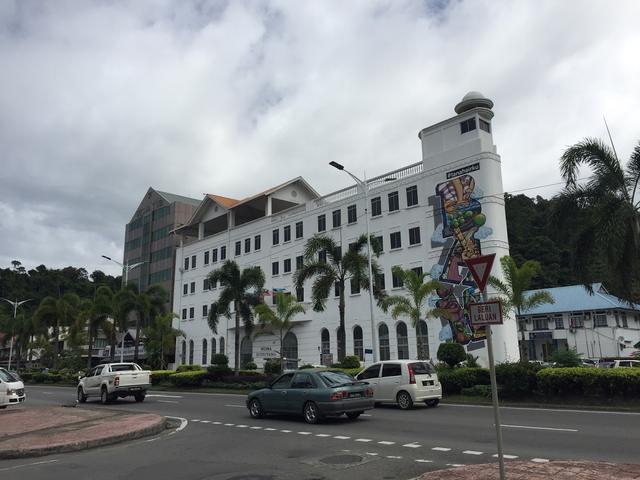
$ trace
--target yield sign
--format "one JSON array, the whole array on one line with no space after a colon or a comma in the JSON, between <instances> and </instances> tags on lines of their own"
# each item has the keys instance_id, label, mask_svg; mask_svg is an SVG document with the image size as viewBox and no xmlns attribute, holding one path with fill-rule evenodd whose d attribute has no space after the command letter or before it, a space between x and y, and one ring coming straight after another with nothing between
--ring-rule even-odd
<instances>
[{"instance_id":1,"label":"yield sign","mask_svg":"<svg viewBox=\"0 0 640 480\"><path fill-rule=\"evenodd\" d=\"M481 292L484 292L492 267L495 257L495 253L490 255L487 255L466 259L465 262L477 285Z\"/></svg>"}]
</instances>

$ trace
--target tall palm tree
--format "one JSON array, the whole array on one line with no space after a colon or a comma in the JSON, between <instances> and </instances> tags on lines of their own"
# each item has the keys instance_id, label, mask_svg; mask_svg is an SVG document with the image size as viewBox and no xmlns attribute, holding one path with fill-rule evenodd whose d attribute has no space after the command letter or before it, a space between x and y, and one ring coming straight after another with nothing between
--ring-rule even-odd
<instances>
[{"instance_id":1,"label":"tall palm tree","mask_svg":"<svg viewBox=\"0 0 640 480\"><path fill-rule=\"evenodd\" d=\"M93 299L84 299L81 305L81 312L87 331L88 354L87 357L87 368L90 369L92 365L92 353L95 340L99 332L112 333L108 320L113 313L113 292L108 286L100 286L96 291Z\"/></svg>"},{"instance_id":2,"label":"tall palm tree","mask_svg":"<svg viewBox=\"0 0 640 480\"><path fill-rule=\"evenodd\" d=\"M33 313L27 310L20 312L14 319L13 315L4 315L0 316L0 331L5 332L11 332L13 339L14 361L16 371L20 371L24 348L29 349L30 343L33 336L44 333L37 322ZM4 339L6 344L12 338L8 336Z\"/></svg>"},{"instance_id":3,"label":"tall palm tree","mask_svg":"<svg viewBox=\"0 0 640 480\"><path fill-rule=\"evenodd\" d=\"M560 220L573 217L581 213L587 213L587 221L580 222L574 264L575 273L589 290L594 282L600 281L603 269L613 292L630 302L640 302L640 142L635 148L626 166L620 162L615 151L599 139L587 138L565 150L560 161L561 172L566 184L564 190L558 196L558 216ZM584 166L589 167L593 173L585 185L577 185L579 168Z\"/></svg>"},{"instance_id":4,"label":"tall palm tree","mask_svg":"<svg viewBox=\"0 0 640 480\"><path fill-rule=\"evenodd\" d=\"M173 328L172 323L173 319L179 317L171 312L166 312L153 317L150 324L144 328L144 334L146 338L146 344L147 358L149 362L154 368L162 370L166 368L165 354L172 349L175 345L176 338L185 334L180 330Z\"/></svg>"},{"instance_id":5,"label":"tall palm tree","mask_svg":"<svg viewBox=\"0 0 640 480\"><path fill-rule=\"evenodd\" d=\"M52 297L46 297L42 300L35 313L36 320L44 326L51 329L54 346L53 368L57 368L58 359L60 352L59 343L61 328L70 327L75 321L78 315L81 301L78 295L74 293L67 293L58 298Z\"/></svg>"},{"instance_id":6,"label":"tall palm tree","mask_svg":"<svg viewBox=\"0 0 640 480\"><path fill-rule=\"evenodd\" d=\"M134 347L134 361L138 362L139 353L140 331L152 324L156 316L166 313L166 304L168 300L168 292L160 285L156 284L148 287L146 291L138 295L136 311L136 333Z\"/></svg>"},{"instance_id":7,"label":"tall palm tree","mask_svg":"<svg viewBox=\"0 0 640 480\"><path fill-rule=\"evenodd\" d=\"M120 332L124 337L127 333L129 324L129 314L136 311L137 303L137 289L134 285L129 284L114 294L112 301L112 313L113 325L111 329L111 340L110 359L112 363L115 359L116 341L117 332Z\"/></svg>"},{"instance_id":8,"label":"tall palm tree","mask_svg":"<svg viewBox=\"0 0 640 480\"><path fill-rule=\"evenodd\" d=\"M308 240L305 246L303 266L294 273L294 282L297 288L301 288L307 280L315 278L312 288L313 311L325 311L326 301L333 288L337 288L339 298L338 361L342 361L346 353L345 320L345 286L347 279L363 289L369 289L368 270L368 261L367 256L361 252L367 244L367 236L362 234L344 253L340 244L330 237L323 235L316 235ZM379 301L384 295L376 286L374 281L374 295ZM379 256L380 250L376 242L371 239L375 256ZM379 274L379 268L375 260L372 265L374 277Z\"/></svg>"},{"instance_id":9,"label":"tall palm tree","mask_svg":"<svg viewBox=\"0 0 640 480\"><path fill-rule=\"evenodd\" d=\"M220 268L211 272L208 277L210 284L214 285L219 281L221 289L217 302L212 303L208 318L208 323L212 331L217 334L218 319L222 316L231 317L230 307L232 304L235 316L235 330L234 337L235 353L234 351L235 361L234 365L235 375L239 375L240 363L240 319L242 318L246 332L250 332L253 326L252 313L251 308L259 304L265 280L265 276L260 267L248 267L241 272L236 262L228 260Z\"/></svg>"},{"instance_id":10,"label":"tall palm tree","mask_svg":"<svg viewBox=\"0 0 640 480\"><path fill-rule=\"evenodd\" d=\"M425 346L422 343L422 337L419 333L419 323L421 319L425 319L430 316L448 316L448 312L441 309L425 309L428 303L429 297L433 295L441 286L440 282L433 280L425 282L425 279L431 276L427 273L417 273L411 269L405 270L399 267L393 267L393 273L401 278L404 286L407 292L407 296L399 295L388 296L381 301L381 306L385 313L391 309L392 318L396 320L401 316L407 316L411 321L411 323L416 332L416 341L418 356L419 359L427 359Z\"/></svg>"},{"instance_id":11,"label":"tall palm tree","mask_svg":"<svg viewBox=\"0 0 640 480\"><path fill-rule=\"evenodd\" d=\"M292 295L287 295L282 292L276 292L276 306L275 311L270 307L263 303L256 306L253 310L257 316L260 327L260 333L276 331L279 337L279 345L280 365L283 365L283 345L284 337L290 332L293 327L292 320L295 316L301 313L306 313L305 309L301 304L297 303Z\"/></svg>"},{"instance_id":12,"label":"tall palm tree","mask_svg":"<svg viewBox=\"0 0 640 480\"><path fill-rule=\"evenodd\" d=\"M505 280L502 281L493 276L489 277L488 282L500 294L503 307L507 311L512 309L516 310L517 318L524 312L541 305L556 303L553 297L548 291L540 290L525 296L525 292L530 289L533 278L538 275L541 269L540 264L536 261L530 260L525 262L519 267L511 256L504 256L500 258L501 267ZM524 343L523 342L520 356L525 357ZM524 332L522 341L524 341Z\"/></svg>"}]
</instances>

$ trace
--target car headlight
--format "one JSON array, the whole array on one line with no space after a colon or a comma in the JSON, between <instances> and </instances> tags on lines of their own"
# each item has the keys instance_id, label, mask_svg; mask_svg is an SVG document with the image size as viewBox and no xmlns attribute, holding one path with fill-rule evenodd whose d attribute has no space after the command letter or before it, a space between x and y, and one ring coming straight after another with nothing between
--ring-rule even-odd
<instances>
[{"instance_id":1,"label":"car headlight","mask_svg":"<svg viewBox=\"0 0 640 480\"><path fill-rule=\"evenodd\" d=\"M12 395L16 394L16 390L14 389L7 389L6 394L8 395Z\"/></svg>"}]
</instances>

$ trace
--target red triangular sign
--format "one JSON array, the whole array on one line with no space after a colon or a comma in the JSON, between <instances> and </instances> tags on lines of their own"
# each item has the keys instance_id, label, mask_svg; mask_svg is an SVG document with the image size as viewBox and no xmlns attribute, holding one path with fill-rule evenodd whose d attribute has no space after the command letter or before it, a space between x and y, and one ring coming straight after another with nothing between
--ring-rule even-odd
<instances>
[{"instance_id":1,"label":"red triangular sign","mask_svg":"<svg viewBox=\"0 0 640 480\"><path fill-rule=\"evenodd\" d=\"M481 292L484 292L488 278L491 272L493 263L496 255L494 254L471 258L464 261L477 285Z\"/></svg>"}]
</instances>

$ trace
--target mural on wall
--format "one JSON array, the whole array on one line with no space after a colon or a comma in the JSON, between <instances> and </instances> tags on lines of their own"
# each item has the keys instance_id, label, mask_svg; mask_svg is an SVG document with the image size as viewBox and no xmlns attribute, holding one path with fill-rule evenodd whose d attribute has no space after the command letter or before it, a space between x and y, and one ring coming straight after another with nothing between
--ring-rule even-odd
<instances>
[{"instance_id":1,"label":"mural on wall","mask_svg":"<svg viewBox=\"0 0 640 480\"><path fill-rule=\"evenodd\" d=\"M482 194L476 186L475 179L470 175L464 174L451 178L447 175L447 181L436 185L436 200L434 204L436 227L431 240L432 247L441 247L442 251L438 263L431 269L431 277L440 281L444 286L437 291L437 297L433 301L435 307L448 311L449 316L440 318L442 326L439 336L440 341L456 341L467 346L467 351L483 347L485 335L484 329L474 329L470 324L468 304L481 299L477 287L465 264L466 259L481 255L480 240L489 236L493 230L484 226L487 218L482 212L482 208L478 199Z\"/></svg>"}]
</instances>

